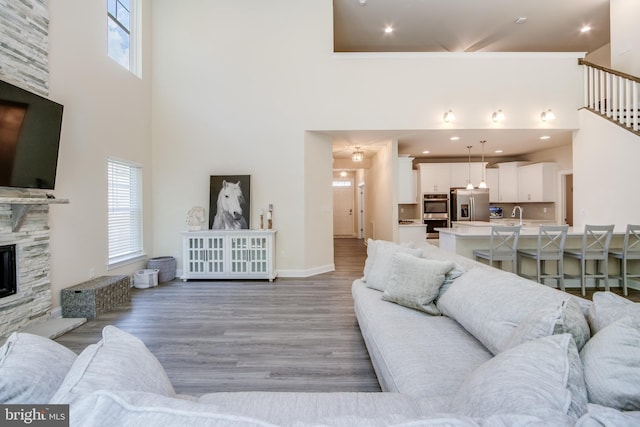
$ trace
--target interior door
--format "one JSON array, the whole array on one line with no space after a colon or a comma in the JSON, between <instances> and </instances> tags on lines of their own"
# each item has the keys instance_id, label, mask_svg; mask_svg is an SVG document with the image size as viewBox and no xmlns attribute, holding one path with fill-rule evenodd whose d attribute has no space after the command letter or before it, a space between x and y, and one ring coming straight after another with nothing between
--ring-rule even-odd
<instances>
[{"instance_id":1,"label":"interior door","mask_svg":"<svg viewBox=\"0 0 640 427\"><path fill-rule=\"evenodd\" d=\"M354 233L354 192L353 179L344 179L334 181L333 192L333 214L334 236L353 237Z\"/></svg>"}]
</instances>

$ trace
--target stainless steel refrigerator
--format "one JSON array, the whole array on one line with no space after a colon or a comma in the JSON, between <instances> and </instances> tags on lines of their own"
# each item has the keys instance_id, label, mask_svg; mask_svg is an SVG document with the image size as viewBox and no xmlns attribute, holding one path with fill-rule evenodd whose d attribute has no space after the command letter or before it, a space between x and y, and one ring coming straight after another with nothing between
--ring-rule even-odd
<instances>
[{"instance_id":1,"label":"stainless steel refrigerator","mask_svg":"<svg viewBox=\"0 0 640 427\"><path fill-rule=\"evenodd\" d=\"M489 189L476 189L472 190L462 189L451 189L451 221L489 221Z\"/></svg>"}]
</instances>

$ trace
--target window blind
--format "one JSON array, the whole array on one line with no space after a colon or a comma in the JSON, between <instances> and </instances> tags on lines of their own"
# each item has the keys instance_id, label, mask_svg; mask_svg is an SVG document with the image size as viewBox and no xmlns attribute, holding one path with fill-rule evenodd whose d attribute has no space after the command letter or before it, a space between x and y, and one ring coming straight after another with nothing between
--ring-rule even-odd
<instances>
[{"instance_id":1,"label":"window blind","mask_svg":"<svg viewBox=\"0 0 640 427\"><path fill-rule=\"evenodd\" d=\"M110 265L119 262L142 255L142 203L141 166L119 160L109 159L108 164L108 260Z\"/></svg>"}]
</instances>

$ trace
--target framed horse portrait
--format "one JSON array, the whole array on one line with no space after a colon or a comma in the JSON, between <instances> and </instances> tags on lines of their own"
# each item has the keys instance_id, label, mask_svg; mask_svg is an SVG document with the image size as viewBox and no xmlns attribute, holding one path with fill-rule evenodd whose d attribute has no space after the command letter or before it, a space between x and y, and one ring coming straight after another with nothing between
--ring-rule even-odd
<instances>
[{"instance_id":1,"label":"framed horse portrait","mask_svg":"<svg viewBox=\"0 0 640 427\"><path fill-rule=\"evenodd\" d=\"M249 229L251 224L250 219L250 175L218 175L214 176L210 176L210 190L209 229L225 229L230 230Z\"/></svg>"}]
</instances>

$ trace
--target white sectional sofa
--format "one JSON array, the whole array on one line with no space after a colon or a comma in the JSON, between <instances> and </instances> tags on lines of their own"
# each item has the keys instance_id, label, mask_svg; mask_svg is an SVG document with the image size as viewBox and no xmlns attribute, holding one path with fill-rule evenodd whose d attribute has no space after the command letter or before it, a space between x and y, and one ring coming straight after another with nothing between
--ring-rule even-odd
<instances>
[{"instance_id":1,"label":"white sectional sofa","mask_svg":"<svg viewBox=\"0 0 640 427\"><path fill-rule=\"evenodd\" d=\"M370 241L364 277L352 283L355 311L383 393L303 393L247 392L209 393L198 398L176 394L160 363L137 338L112 326L104 328L102 341L89 346L79 356L53 341L23 333L14 333L0 350L0 398L3 404L70 404L71 426L408 426L640 426L640 306L608 292L596 293L593 303L442 251L430 245L412 249L387 242Z\"/></svg>"}]
</instances>

